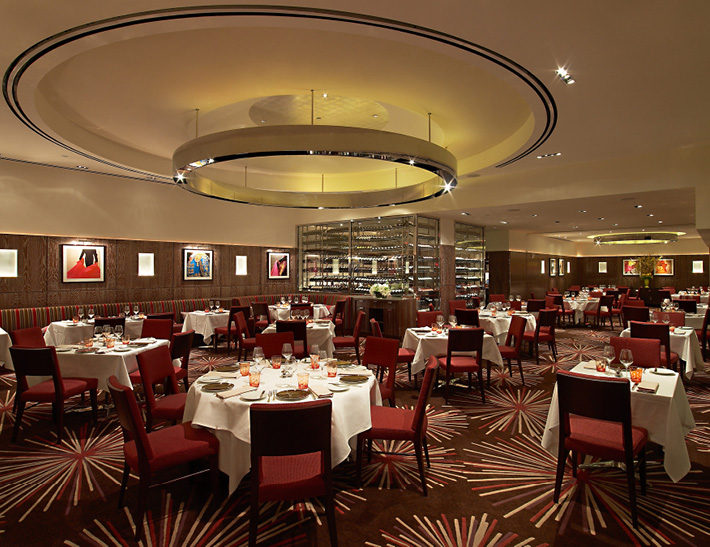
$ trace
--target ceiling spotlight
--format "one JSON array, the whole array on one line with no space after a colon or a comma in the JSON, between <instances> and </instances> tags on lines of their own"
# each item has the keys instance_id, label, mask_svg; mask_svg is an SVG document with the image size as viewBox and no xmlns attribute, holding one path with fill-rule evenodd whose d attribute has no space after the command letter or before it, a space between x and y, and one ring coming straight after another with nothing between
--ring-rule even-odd
<instances>
[{"instance_id":1,"label":"ceiling spotlight","mask_svg":"<svg viewBox=\"0 0 710 547\"><path fill-rule=\"evenodd\" d=\"M535 214L532 214L531 217L536 217L539 215Z\"/></svg>"},{"instance_id":2,"label":"ceiling spotlight","mask_svg":"<svg viewBox=\"0 0 710 547\"><path fill-rule=\"evenodd\" d=\"M572 78L571 74L568 73L566 69L562 68L558 68L555 72L558 76L565 84L570 85L574 83L576 81Z\"/></svg>"},{"instance_id":3,"label":"ceiling spotlight","mask_svg":"<svg viewBox=\"0 0 710 547\"><path fill-rule=\"evenodd\" d=\"M559 156L562 154L559 152L555 153L551 153L537 156L537 159L541 159L551 157Z\"/></svg>"},{"instance_id":4,"label":"ceiling spotlight","mask_svg":"<svg viewBox=\"0 0 710 547\"><path fill-rule=\"evenodd\" d=\"M600 221L606 219L603 217L598 217L598 221L599 219Z\"/></svg>"},{"instance_id":5,"label":"ceiling spotlight","mask_svg":"<svg viewBox=\"0 0 710 547\"><path fill-rule=\"evenodd\" d=\"M638 209L638 208L642 208L643 206L639 204L640 205L635 205L634 207Z\"/></svg>"},{"instance_id":6,"label":"ceiling spotlight","mask_svg":"<svg viewBox=\"0 0 710 547\"><path fill-rule=\"evenodd\" d=\"M583 213L587 213L587 211L585 210L580 210L577 212Z\"/></svg>"},{"instance_id":7,"label":"ceiling spotlight","mask_svg":"<svg viewBox=\"0 0 710 547\"><path fill-rule=\"evenodd\" d=\"M462 212L461 215L464 216L468 216L471 214L467 212Z\"/></svg>"},{"instance_id":8,"label":"ceiling spotlight","mask_svg":"<svg viewBox=\"0 0 710 547\"><path fill-rule=\"evenodd\" d=\"M323 93L322 96L323 98L327 98L328 94L327 93Z\"/></svg>"},{"instance_id":9,"label":"ceiling spotlight","mask_svg":"<svg viewBox=\"0 0 710 547\"><path fill-rule=\"evenodd\" d=\"M652 217L655 215L653 214L647 214L648 217Z\"/></svg>"},{"instance_id":10,"label":"ceiling spotlight","mask_svg":"<svg viewBox=\"0 0 710 547\"><path fill-rule=\"evenodd\" d=\"M508 224L508 221L501 220L500 223L503 224Z\"/></svg>"}]
</instances>

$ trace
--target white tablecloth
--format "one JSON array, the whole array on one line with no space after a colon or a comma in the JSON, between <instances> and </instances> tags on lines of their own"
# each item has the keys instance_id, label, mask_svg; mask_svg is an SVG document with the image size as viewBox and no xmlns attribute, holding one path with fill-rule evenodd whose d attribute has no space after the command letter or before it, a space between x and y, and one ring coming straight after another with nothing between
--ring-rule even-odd
<instances>
[{"instance_id":1,"label":"white tablecloth","mask_svg":"<svg viewBox=\"0 0 710 547\"><path fill-rule=\"evenodd\" d=\"M49 346L69 345L78 343L89 337L92 337L94 333L94 323L81 323L75 324L72 320L53 322L49 325L44 335L45 343ZM133 340L141 337L143 319L126 319L125 324L125 333L130 335Z\"/></svg>"},{"instance_id":2,"label":"white tablecloth","mask_svg":"<svg viewBox=\"0 0 710 547\"><path fill-rule=\"evenodd\" d=\"M229 492L233 492L250 469L250 433L249 410L251 403L243 401L238 396L223 400L213 394L200 391L202 384L196 382L191 385L188 395L183 420L213 430L220 442L219 463L220 469L229 476ZM332 462L333 468L346 459L351 451L350 440L359 433L368 430L371 426L370 405L381 405L381 397L375 377L371 375L368 383L352 387L347 391L335 393L332 399ZM280 378L280 370L268 368L262 370L260 390L295 388L297 382L295 372L293 378ZM313 377L322 374L314 370L308 383L324 385L335 380L326 378L317 379ZM248 384L248 378L238 378L230 381L237 386ZM305 364L299 364L299 370L305 368ZM272 404L280 404L277 399Z\"/></svg>"},{"instance_id":3,"label":"white tablecloth","mask_svg":"<svg viewBox=\"0 0 710 547\"><path fill-rule=\"evenodd\" d=\"M497 313L496 316L491 316L489 312L479 313L479 322L481 327L487 332L492 334L498 344L504 344L511 324L511 317L505 313ZM526 318L526 322L525 332L535 332L536 328L536 317L532 314L521 314Z\"/></svg>"},{"instance_id":4,"label":"white tablecloth","mask_svg":"<svg viewBox=\"0 0 710 547\"><path fill-rule=\"evenodd\" d=\"M704 367L702 353L697 335L692 329L682 330L677 330L670 334L670 350L678 354L680 359L685 362L685 367L684 374L686 378L691 378L695 370L702 371ZM620 333L620 337L631 337L630 329L626 329Z\"/></svg>"},{"instance_id":5,"label":"white tablecloth","mask_svg":"<svg viewBox=\"0 0 710 547\"><path fill-rule=\"evenodd\" d=\"M709 300L709 295L708 293L704 293L700 295L699 303L708 304ZM683 293L677 293L679 294L674 294L670 297L674 300L679 300L681 299L681 295L686 296L688 295Z\"/></svg>"},{"instance_id":6,"label":"white tablecloth","mask_svg":"<svg viewBox=\"0 0 710 547\"><path fill-rule=\"evenodd\" d=\"M335 325L330 321L325 322L311 323L307 324L307 342L309 346L314 344L318 345L321 351L326 351L328 358L332 357L334 351L333 338L335 334ZM263 334L276 333L276 324L272 324L262 331Z\"/></svg>"},{"instance_id":7,"label":"white tablecloth","mask_svg":"<svg viewBox=\"0 0 710 547\"><path fill-rule=\"evenodd\" d=\"M403 344L404 348L415 350L415 356L412 362L412 375L425 369L427 358L433 355L440 356L445 356L447 352L448 337L444 335L439 335L435 337L431 337L423 330L409 328L405 333ZM502 365L503 361L494 338L486 334L483 341L483 353L482 358L498 365Z\"/></svg>"},{"instance_id":8,"label":"white tablecloth","mask_svg":"<svg viewBox=\"0 0 710 547\"><path fill-rule=\"evenodd\" d=\"M214 312L206 313L203 311L194 311L192 312L183 313L184 320L182 332L186 332L187 330L194 329L196 333L202 335L205 344L210 346L212 336L216 328L221 327L226 327L228 323L229 311L221 312Z\"/></svg>"},{"instance_id":9,"label":"white tablecloth","mask_svg":"<svg viewBox=\"0 0 710 547\"><path fill-rule=\"evenodd\" d=\"M660 383L657 394L631 392L631 409L633 425L647 429L649 436L649 440L662 446L664 450L664 469L674 483L683 478L691 468L685 437L696 425L680 378L675 374L669 376L659 375L646 371L643 379ZM557 387L555 386L541 444L548 452L557 455L559 431L559 418L557 394ZM579 363L572 371L595 376L605 376L606 374L583 368L585 363Z\"/></svg>"},{"instance_id":10,"label":"white tablecloth","mask_svg":"<svg viewBox=\"0 0 710 547\"><path fill-rule=\"evenodd\" d=\"M574 310L574 320L575 324L580 323L584 321L584 311L597 309L599 302L599 298L592 298L585 300L577 298L573 299L563 299L565 309L570 310Z\"/></svg>"},{"instance_id":11,"label":"white tablecloth","mask_svg":"<svg viewBox=\"0 0 710 547\"><path fill-rule=\"evenodd\" d=\"M289 304L284 305L269 305L270 322L274 322L278 320L286 320L290 319L291 307ZM320 304L313 304L313 319L320 319L329 315L329 311L326 305Z\"/></svg>"},{"instance_id":12,"label":"white tablecloth","mask_svg":"<svg viewBox=\"0 0 710 547\"><path fill-rule=\"evenodd\" d=\"M12 344L9 334L0 327L0 365L4 365L8 370L14 370L9 350Z\"/></svg>"}]
</instances>

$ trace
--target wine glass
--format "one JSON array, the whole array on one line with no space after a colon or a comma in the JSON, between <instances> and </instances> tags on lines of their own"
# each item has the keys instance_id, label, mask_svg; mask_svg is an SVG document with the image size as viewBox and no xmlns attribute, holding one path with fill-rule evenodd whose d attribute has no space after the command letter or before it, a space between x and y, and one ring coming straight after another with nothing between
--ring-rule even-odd
<instances>
[{"instance_id":1,"label":"wine glass","mask_svg":"<svg viewBox=\"0 0 710 547\"><path fill-rule=\"evenodd\" d=\"M94 329L94 337L96 338L100 338L102 335L102 327L100 326L95 326Z\"/></svg>"},{"instance_id":2,"label":"wine glass","mask_svg":"<svg viewBox=\"0 0 710 547\"><path fill-rule=\"evenodd\" d=\"M289 295L287 299L289 305L291 305L293 300L291 295Z\"/></svg>"},{"instance_id":3,"label":"wine glass","mask_svg":"<svg viewBox=\"0 0 710 547\"><path fill-rule=\"evenodd\" d=\"M630 349L625 349L620 350L619 360L621 364L625 367L627 374L629 366L633 363L633 355Z\"/></svg>"},{"instance_id":4,"label":"wine glass","mask_svg":"<svg viewBox=\"0 0 710 547\"><path fill-rule=\"evenodd\" d=\"M258 367L262 361L263 361L265 357L264 352L262 347L258 346L256 346L253 350L252 357Z\"/></svg>"},{"instance_id":5,"label":"wine glass","mask_svg":"<svg viewBox=\"0 0 710 547\"><path fill-rule=\"evenodd\" d=\"M124 313L125 317L129 317L131 313L130 314L131 310L130 305L125 305L124 309Z\"/></svg>"},{"instance_id":6,"label":"wine glass","mask_svg":"<svg viewBox=\"0 0 710 547\"><path fill-rule=\"evenodd\" d=\"M662 322L667 325L668 325L670 321L670 317L668 313L664 313L663 315L662 313Z\"/></svg>"},{"instance_id":7,"label":"wine glass","mask_svg":"<svg viewBox=\"0 0 710 547\"><path fill-rule=\"evenodd\" d=\"M138 304L135 304L133 307L134 318L138 318L140 312L140 308Z\"/></svg>"},{"instance_id":8,"label":"wine glass","mask_svg":"<svg viewBox=\"0 0 710 547\"><path fill-rule=\"evenodd\" d=\"M104 325L102 331L102 333L105 338L109 336L113 333L113 328L109 325Z\"/></svg>"},{"instance_id":9,"label":"wine glass","mask_svg":"<svg viewBox=\"0 0 710 547\"><path fill-rule=\"evenodd\" d=\"M457 323L457 319L455 315L449 315L448 320L448 321L451 326L452 327L456 327Z\"/></svg>"},{"instance_id":10,"label":"wine glass","mask_svg":"<svg viewBox=\"0 0 710 547\"><path fill-rule=\"evenodd\" d=\"M286 300L284 296L281 296L280 298L280 302L283 306L285 304Z\"/></svg>"},{"instance_id":11,"label":"wine glass","mask_svg":"<svg viewBox=\"0 0 710 547\"><path fill-rule=\"evenodd\" d=\"M440 330L443 327L444 323L444 316L442 315L437 315L436 320L436 322Z\"/></svg>"},{"instance_id":12,"label":"wine glass","mask_svg":"<svg viewBox=\"0 0 710 547\"><path fill-rule=\"evenodd\" d=\"M215 301L211 300L209 302L209 307L210 311L214 310L214 302Z\"/></svg>"},{"instance_id":13,"label":"wine glass","mask_svg":"<svg viewBox=\"0 0 710 547\"><path fill-rule=\"evenodd\" d=\"M93 307L89 307L88 314L89 320L93 320L93 318L95 314Z\"/></svg>"},{"instance_id":14,"label":"wine glass","mask_svg":"<svg viewBox=\"0 0 710 547\"><path fill-rule=\"evenodd\" d=\"M652 323L657 323L658 321L658 316L656 312L655 311L651 311L650 314L650 319Z\"/></svg>"},{"instance_id":15,"label":"wine glass","mask_svg":"<svg viewBox=\"0 0 710 547\"><path fill-rule=\"evenodd\" d=\"M215 308L218 309L220 308L220 302L218 299L215 303Z\"/></svg>"},{"instance_id":16,"label":"wine glass","mask_svg":"<svg viewBox=\"0 0 710 547\"><path fill-rule=\"evenodd\" d=\"M119 325L116 325L114 329L114 332L117 338L121 338L123 334L123 326Z\"/></svg>"},{"instance_id":17,"label":"wine glass","mask_svg":"<svg viewBox=\"0 0 710 547\"><path fill-rule=\"evenodd\" d=\"M293 349L291 344L289 343L284 343L282 347L282 355L288 363L293 355Z\"/></svg>"},{"instance_id":18,"label":"wine glass","mask_svg":"<svg viewBox=\"0 0 710 547\"><path fill-rule=\"evenodd\" d=\"M615 356L615 351L612 345L606 345L603 349L603 357L607 362L607 369L609 369L612 361L614 360Z\"/></svg>"}]
</instances>

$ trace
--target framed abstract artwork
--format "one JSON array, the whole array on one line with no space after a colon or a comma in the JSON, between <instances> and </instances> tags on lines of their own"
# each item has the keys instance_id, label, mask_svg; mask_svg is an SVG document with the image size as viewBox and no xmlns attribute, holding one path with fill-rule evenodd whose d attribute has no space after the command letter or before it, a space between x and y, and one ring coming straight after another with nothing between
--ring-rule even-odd
<instances>
[{"instance_id":1,"label":"framed abstract artwork","mask_svg":"<svg viewBox=\"0 0 710 547\"><path fill-rule=\"evenodd\" d=\"M555 258L550 258L549 261L549 276L552 277L556 276L557 266L557 259Z\"/></svg>"},{"instance_id":2,"label":"framed abstract artwork","mask_svg":"<svg viewBox=\"0 0 710 547\"><path fill-rule=\"evenodd\" d=\"M204 281L213 279L213 251L202 249L183 249L183 280L196 280Z\"/></svg>"},{"instance_id":3,"label":"framed abstract artwork","mask_svg":"<svg viewBox=\"0 0 710 547\"><path fill-rule=\"evenodd\" d=\"M61 245L61 263L62 281L68 283L105 282L105 246L79 245L68 245Z\"/></svg>"},{"instance_id":4,"label":"framed abstract artwork","mask_svg":"<svg viewBox=\"0 0 710 547\"><path fill-rule=\"evenodd\" d=\"M600 261L598 264L598 273L602 274L600 273L606 274L607 272L607 262L605 261Z\"/></svg>"},{"instance_id":5,"label":"framed abstract artwork","mask_svg":"<svg viewBox=\"0 0 710 547\"><path fill-rule=\"evenodd\" d=\"M669 259L659 258L656 262L655 271L655 275L660 276L674 276L674 259Z\"/></svg>"},{"instance_id":6,"label":"framed abstract artwork","mask_svg":"<svg viewBox=\"0 0 710 547\"><path fill-rule=\"evenodd\" d=\"M559 258L558 261L558 276L564 276L565 274L565 261L563 258Z\"/></svg>"},{"instance_id":7,"label":"framed abstract artwork","mask_svg":"<svg viewBox=\"0 0 710 547\"><path fill-rule=\"evenodd\" d=\"M625 276L638 276L637 263L637 259L623 259L623 270L622 274Z\"/></svg>"},{"instance_id":8,"label":"framed abstract artwork","mask_svg":"<svg viewBox=\"0 0 710 547\"><path fill-rule=\"evenodd\" d=\"M290 275L289 253L267 251L268 279L288 279Z\"/></svg>"}]
</instances>

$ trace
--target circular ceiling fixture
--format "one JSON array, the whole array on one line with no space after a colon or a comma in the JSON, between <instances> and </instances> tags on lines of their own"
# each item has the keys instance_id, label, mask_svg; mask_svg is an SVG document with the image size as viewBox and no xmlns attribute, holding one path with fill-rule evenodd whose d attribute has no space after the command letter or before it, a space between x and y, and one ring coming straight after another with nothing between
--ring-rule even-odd
<instances>
[{"instance_id":1,"label":"circular ceiling fixture","mask_svg":"<svg viewBox=\"0 0 710 547\"><path fill-rule=\"evenodd\" d=\"M677 242L678 236L685 235L685 232L630 232L626 233L615 233L601 234L588 236L588 239L593 239L597 245L628 245L651 244L664 244Z\"/></svg>"},{"instance_id":2,"label":"circular ceiling fixture","mask_svg":"<svg viewBox=\"0 0 710 547\"><path fill-rule=\"evenodd\" d=\"M221 132L194 139L179 147L173 155L174 180L186 189L205 196L237 202L262 205L307 208L354 208L405 204L436 197L453 189L457 185L455 157L442 147L414 137L367 128L309 125L285 125L247 128ZM345 172L313 173L308 178L301 169L296 177L282 171L277 182L272 168L265 174L257 172L250 175L246 164L243 172L212 169L222 164L248 159L286 157L306 158L310 161L322 158L390 162L402 166L403 171L420 170L427 179L407 177L400 185L398 168L393 168L391 177L381 178L364 191L362 184L362 171L353 174Z\"/></svg>"}]
</instances>

